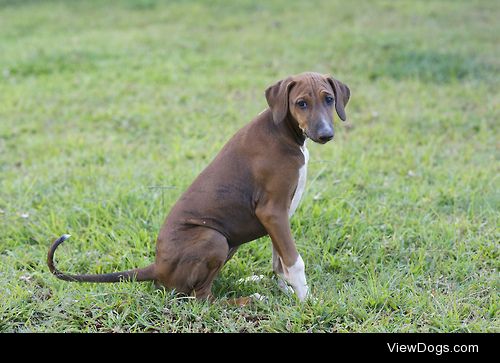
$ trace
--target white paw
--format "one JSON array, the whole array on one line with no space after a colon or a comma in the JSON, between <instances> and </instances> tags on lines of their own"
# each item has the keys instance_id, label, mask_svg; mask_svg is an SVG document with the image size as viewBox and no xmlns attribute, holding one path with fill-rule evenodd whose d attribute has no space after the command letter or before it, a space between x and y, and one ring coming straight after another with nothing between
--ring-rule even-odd
<instances>
[{"instance_id":1,"label":"white paw","mask_svg":"<svg viewBox=\"0 0 500 363\"><path fill-rule=\"evenodd\" d=\"M249 296L249 297L255 300L262 301L264 302L268 300L269 299L265 296L259 294L259 293L255 293Z\"/></svg>"},{"instance_id":2,"label":"white paw","mask_svg":"<svg viewBox=\"0 0 500 363\"><path fill-rule=\"evenodd\" d=\"M279 277L277 277L277 284L279 289L284 293L288 295L291 294L295 293L294 292L293 288L287 284L283 278Z\"/></svg>"},{"instance_id":3,"label":"white paw","mask_svg":"<svg viewBox=\"0 0 500 363\"><path fill-rule=\"evenodd\" d=\"M264 275L253 275L245 278L241 278L236 282L239 284L250 282L257 282L263 279L264 277Z\"/></svg>"}]
</instances>

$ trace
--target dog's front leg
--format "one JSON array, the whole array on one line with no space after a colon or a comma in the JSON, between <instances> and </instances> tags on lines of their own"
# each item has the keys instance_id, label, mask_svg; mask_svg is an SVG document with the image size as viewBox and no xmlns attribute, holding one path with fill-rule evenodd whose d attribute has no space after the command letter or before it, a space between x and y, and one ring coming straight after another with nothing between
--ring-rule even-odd
<instances>
[{"instance_id":1,"label":"dog's front leg","mask_svg":"<svg viewBox=\"0 0 500 363\"><path fill-rule=\"evenodd\" d=\"M256 209L256 214L260 221L266 229L270 236L273 244L273 251L278 255L275 259L273 255L273 269L280 275L291 285L300 301L304 301L308 295L308 286L306 280L304 263L296 248L295 243L292 237L286 205L284 207L274 203L268 203Z\"/></svg>"},{"instance_id":2,"label":"dog's front leg","mask_svg":"<svg viewBox=\"0 0 500 363\"><path fill-rule=\"evenodd\" d=\"M272 251L272 264L273 270L276 275L278 279L277 283L280 290L284 292L285 294L292 293L294 292L292 288L286 283L286 281L282 264L282 261L276 249L273 246Z\"/></svg>"}]
</instances>

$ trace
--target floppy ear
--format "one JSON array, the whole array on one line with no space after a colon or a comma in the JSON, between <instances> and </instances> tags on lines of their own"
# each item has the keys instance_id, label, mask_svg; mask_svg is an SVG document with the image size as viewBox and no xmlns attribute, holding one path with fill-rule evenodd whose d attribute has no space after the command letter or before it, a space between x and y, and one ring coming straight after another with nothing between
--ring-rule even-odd
<instances>
[{"instance_id":1,"label":"floppy ear","mask_svg":"<svg viewBox=\"0 0 500 363\"><path fill-rule=\"evenodd\" d=\"M276 124L284 120L287 114L288 110L288 97L291 88L295 83L290 76L285 79L279 81L266 89L265 94L268 104L272 112L273 119Z\"/></svg>"},{"instance_id":2,"label":"floppy ear","mask_svg":"<svg viewBox=\"0 0 500 363\"><path fill-rule=\"evenodd\" d=\"M346 121L345 108L350 98L350 90L348 86L328 75L324 75L330 84L333 90L335 97L335 105L336 111L341 120Z\"/></svg>"}]
</instances>

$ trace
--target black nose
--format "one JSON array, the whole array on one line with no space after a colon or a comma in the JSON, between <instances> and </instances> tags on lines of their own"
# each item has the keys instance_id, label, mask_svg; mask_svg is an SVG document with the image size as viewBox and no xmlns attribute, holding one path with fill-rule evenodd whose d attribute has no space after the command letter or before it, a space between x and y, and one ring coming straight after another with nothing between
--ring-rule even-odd
<instances>
[{"instance_id":1,"label":"black nose","mask_svg":"<svg viewBox=\"0 0 500 363\"><path fill-rule=\"evenodd\" d=\"M325 143L333 139L334 135L332 130L322 130L318 135L318 140L323 143Z\"/></svg>"}]
</instances>

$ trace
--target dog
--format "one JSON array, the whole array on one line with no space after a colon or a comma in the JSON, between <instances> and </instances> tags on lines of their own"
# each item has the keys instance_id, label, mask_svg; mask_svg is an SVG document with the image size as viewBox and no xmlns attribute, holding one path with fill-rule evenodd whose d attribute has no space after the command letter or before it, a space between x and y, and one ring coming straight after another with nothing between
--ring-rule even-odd
<instances>
[{"instance_id":1,"label":"dog","mask_svg":"<svg viewBox=\"0 0 500 363\"><path fill-rule=\"evenodd\" d=\"M350 98L349 86L330 76L312 72L306 72L280 80L266 89L265 96L269 107L236 133L225 145L215 158L199 175L172 208L159 232L157 240L155 262L146 267L106 274L86 274L72 275L61 272L54 266L54 254L57 247L70 236L64 235L54 241L48 252L47 264L50 270L57 278L68 281L87 282L153 281L159 286L202 299L213 298L211 291L213 281L221 269L242 244L269 235L272 241L272 267L278 278L280 288L285 289L290 285L300 301L304 301L309 295L309 289L306 279L304 262L296 247L290 228L290 218L297 209L305 187L309 153L306 147L307 138L322 145L334 138L333 118L334 110L341 120L346 121L345 108Z\"/></svg>"}]
</instances>

